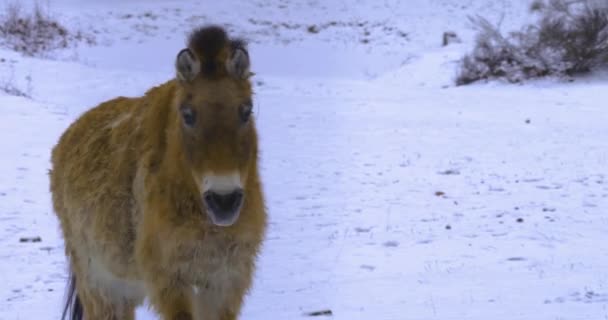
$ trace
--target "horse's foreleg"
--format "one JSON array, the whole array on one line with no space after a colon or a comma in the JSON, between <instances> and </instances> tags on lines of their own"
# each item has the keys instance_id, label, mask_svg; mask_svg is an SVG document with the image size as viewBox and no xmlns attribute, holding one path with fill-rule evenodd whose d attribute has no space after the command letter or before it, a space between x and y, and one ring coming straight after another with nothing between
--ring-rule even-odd
<instances>
[{"instance_id":1,"label":"horse's foreleg","mask_svg":"<svg viewBox=\"0 0 608 320\"><path fill-rule=\"evenodd\" d=\"M163 320L193 320L190 297L188 292L185 287L181 286L170 281L159 281L157 280L147 286L149 287L150 299L152 304Z\"/></svg>"}]
</instances>

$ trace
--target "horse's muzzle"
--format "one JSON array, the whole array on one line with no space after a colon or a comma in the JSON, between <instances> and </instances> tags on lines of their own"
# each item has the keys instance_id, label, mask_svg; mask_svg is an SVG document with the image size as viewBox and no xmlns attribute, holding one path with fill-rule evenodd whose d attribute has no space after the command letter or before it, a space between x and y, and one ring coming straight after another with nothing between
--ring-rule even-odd
<instances>
[{"instance_id":1,"label":"horse's muzzle","mask_svg":"<svg viewBox=\"0 0 608 320\"><path fill-rule=\"evenodd\" d=\"M209 190L203 194L203 201L207 209L207 213L215 225L222 226L229 226L235 223L238 218L244 199L244 193L242 189L237 189L228 193L220 193Z\"/></svg>"}]
</instances>

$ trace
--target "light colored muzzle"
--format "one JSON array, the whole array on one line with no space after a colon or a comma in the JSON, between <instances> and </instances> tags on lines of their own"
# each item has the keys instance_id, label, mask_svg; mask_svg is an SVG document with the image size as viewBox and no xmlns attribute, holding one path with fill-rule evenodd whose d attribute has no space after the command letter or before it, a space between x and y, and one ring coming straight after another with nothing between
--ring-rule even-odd
<instances>
[{"instance_id":1,"label":"light colored muzzle","mask_svg":"<svg viewBox=\"0 0 608 320\"><path fill-rule=\"evenodd\" d=\"M208 175L203 178L201 186L203 202L205 205L207 214L214 225L227 227L233 225L238 219L244 200L244 193L239 173L235 172L230 174L218 175Z\"/></svg>"}]
</instances>

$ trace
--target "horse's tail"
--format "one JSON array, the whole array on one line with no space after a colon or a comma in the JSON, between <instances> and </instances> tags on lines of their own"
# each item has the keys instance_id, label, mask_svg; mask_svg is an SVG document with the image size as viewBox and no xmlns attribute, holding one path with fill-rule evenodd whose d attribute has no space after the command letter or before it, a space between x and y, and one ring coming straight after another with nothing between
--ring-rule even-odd
<instances>
[{"instance_id":1,"label":"horse's tail","mask_svg":"<svg viewBox=\"0 0 608 320\"><path fill-rule=\"evenodd\" d=\"M83 320L83 310L81 302L78 296L76 285L76 277L72 270L70 272L70 277L68 281L67 295L65 300L66 300L62 315L62 320Z\"/></svg>"}]
</instances>

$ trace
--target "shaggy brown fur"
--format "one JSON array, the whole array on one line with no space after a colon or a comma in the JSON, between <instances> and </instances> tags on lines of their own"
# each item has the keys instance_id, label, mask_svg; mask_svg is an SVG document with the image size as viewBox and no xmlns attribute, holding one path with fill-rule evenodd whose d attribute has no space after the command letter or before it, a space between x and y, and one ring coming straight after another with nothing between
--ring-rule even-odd
<instances>
[{"instance_id":1,"label":"shaggy brown fur","mask_svg":"<svg viewBox=\"0 0 608 320\"><path fill-rule=\"evenodd\" d=\"M258 170L258 146L254 119L250 118L252 93L249 77L249 57L243 42L229 39L220 27L206 27L193 31L187 48L181 51L176 60L177 78L150 90L141 98L120 97L103 103L85 113L66 130L52 153L51 187L53 202L65 239L66 252L76 281L76 304L81 307L87 320L110 319L133 319L135 307L148 297L156 311L165 319L229 320L237 318L245 295L251 284L255 260L265 233L266 214ZM236 203L224 213L214 214L206 202L209 191L204 189L210 178L231 175L238 177L243 199L239 206L238 197L219 195L219 205ZM74 311L72 317L77 318L79 312Z\"/></svg>"}]
</instances>

